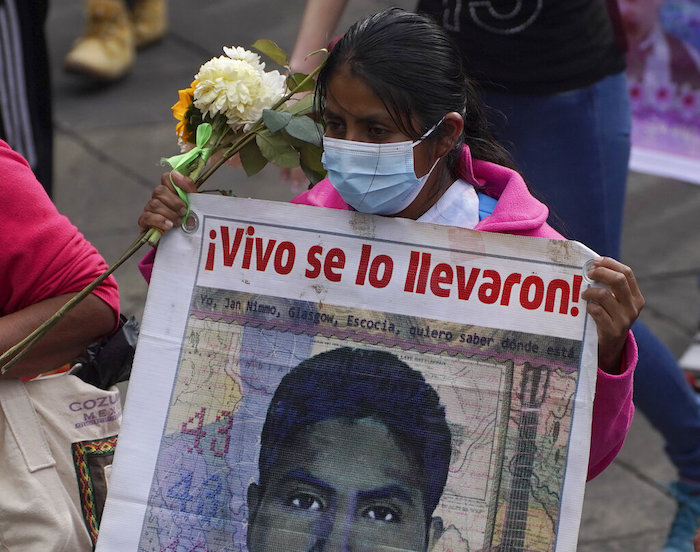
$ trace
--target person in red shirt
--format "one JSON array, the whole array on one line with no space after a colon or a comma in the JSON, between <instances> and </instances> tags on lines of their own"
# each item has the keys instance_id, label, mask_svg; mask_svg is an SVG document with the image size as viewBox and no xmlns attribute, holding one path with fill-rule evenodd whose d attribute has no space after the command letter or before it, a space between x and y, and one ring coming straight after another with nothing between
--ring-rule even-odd
<instances>
[{"instance_id":1,"label":"person in red shirt","mask_svg":"<svg viewBox=\"0 0 700 552\"><path fill-rule=\"evenodd\" d=\"M3 353L20 341L53 314L72 297L107 269L107 264L97 251L56 208L34 175L26 160L0 139L0 188L4 199L3 216L0 220L0 230L4 244L0 254L3 284L0 288L0 352ZM86 346L116 329L119 318L119 295L116 281L110 277L54 327L17 363L3 377L32 377L59 367L75 358Z\"/></svg>"}]
</instances>

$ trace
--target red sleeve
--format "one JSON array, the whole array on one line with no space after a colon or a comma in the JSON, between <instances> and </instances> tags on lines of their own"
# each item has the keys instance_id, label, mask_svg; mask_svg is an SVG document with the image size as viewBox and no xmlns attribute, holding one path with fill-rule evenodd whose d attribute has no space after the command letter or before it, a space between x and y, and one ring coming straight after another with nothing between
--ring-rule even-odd
<instances>
[{"instance_id":1,"label":"red sleeve","mask_svg":"<svg viewBox=\"0 0 700 552\"><path fill-rule=\"evenodd\" d=\"M27 162L0 139L0 190L4 202L3 216L0 220L0 232L4 243L1 258L3 284L0 288L0 315L12 313L48 298L81 290L107 269L107 264L97 251L70 222L67 218L59 213L32 172ZM119 298L117 284L113 277L109 277L93 293L107 303L113 310L117 319L119 314Z\"/></svg>"}]
</instances>

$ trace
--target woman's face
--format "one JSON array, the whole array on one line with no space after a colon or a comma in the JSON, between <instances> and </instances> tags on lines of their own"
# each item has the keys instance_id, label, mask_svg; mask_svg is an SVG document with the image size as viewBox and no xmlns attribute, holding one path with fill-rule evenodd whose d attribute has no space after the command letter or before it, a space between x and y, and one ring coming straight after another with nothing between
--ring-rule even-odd
<instances>
[{"instance_id":1,"label":"woman's face","mask_svg":"<svg viewBox=\"0 0 700 552\"><path fill-rule=\"evenodd\" d=\"M414 138L403 133L396 124L382 101L362 79L351 74L347 66L343 65L328 81L325 114L325 136L338 139L362 142L379 143L387 143L413 140ZM437 167L415 200L407 208L393 216L417 219L437 201L437 176L440 172ZM432 141L422 141L413 148L415 175L420 177L428 173L438 158ZM420 128L416 121L412 121L416 127Z\"/></svg>"}]
</instances>

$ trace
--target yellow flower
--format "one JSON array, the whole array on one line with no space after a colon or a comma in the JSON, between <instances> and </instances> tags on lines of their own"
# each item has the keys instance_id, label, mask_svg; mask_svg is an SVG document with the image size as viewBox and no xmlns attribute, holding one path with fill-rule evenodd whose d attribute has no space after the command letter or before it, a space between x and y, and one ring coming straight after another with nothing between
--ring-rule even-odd
<instances>
[{"instance_id":1,"label":"yellow flower","mask_svg":"<svg viewBox=\"0 0 700 552\"><path fill-rule=\"evenodd\" d=\"M179 99L172 107L173 115L178 121L176 128L176 133L179 139L185 142L194 143L194 129L190 128L188 117L188 113L193 103L194 95L194 90L197 84L196 80L191 83L190 88L178 91Z\"/></svg>"}]
</instances>

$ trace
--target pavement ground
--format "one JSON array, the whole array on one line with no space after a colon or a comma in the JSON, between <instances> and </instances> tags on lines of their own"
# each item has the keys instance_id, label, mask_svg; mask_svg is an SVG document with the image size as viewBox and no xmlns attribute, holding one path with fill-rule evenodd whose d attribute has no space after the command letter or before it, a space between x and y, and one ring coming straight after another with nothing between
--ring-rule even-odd
<instances>
[{"instance_id":1,"label":"pavement ground","mask_svg":"<svg viewBox=\"0 0 700 552\"><path fill-rule=\"evenodd\" d=\"M138 234L136 220L163 170L159 158L178 153L170 107L177 99L177 90L187 86L201 63L220 53L222 45L249 45L260 37L273 39L289 52L295 38L303 4L301 0L282 1L226 0L170 0L170 32L162 42L140 52L132 72L123 81L107 86L93 86L62 72L62 61L73 40L83 31L82 0L53 1L47 26L53 75L55 135L55 201L62 212L68 215L111 264ZM700 299L698 283L700 260L700 186L642 174L630 173L624 226L623 261L633 267L648 301L642 317L677 356L688 347L697 328ZM637 415L623 450L610 468L587 486L578 550L582 552L654 552L660 550L676 505L657 483L674 480L675 472L664 453L662 440L641 415ZM273 167L248 180L243 172L225 167L211 180L211 186L234 190L238 196L287 201L294 194L280 181L278 170ZM121 289L123 312L141 317L147 289L132 259L115 273ZM392 5L413 7L413 1L357 0L350 2L341 28L361 15Z\"/></svg>"}]
</instances>

